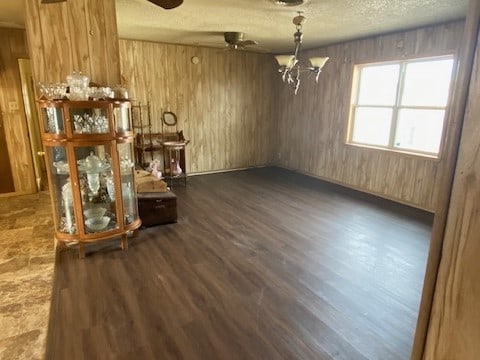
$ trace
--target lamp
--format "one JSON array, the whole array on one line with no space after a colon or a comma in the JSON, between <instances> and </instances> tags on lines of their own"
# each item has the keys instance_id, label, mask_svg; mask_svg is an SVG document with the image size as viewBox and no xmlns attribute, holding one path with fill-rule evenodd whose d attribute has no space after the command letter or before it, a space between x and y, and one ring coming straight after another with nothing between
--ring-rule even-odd
<instances>
[{"instance_id":1,"label":"lamp","mask_svg":"<svg viewBox=\"0 0 480 360\"><path fill-rule=\"evenodd\" d=\"M330 57L313 57L309 59L310 64L307 66L300 64L299 57L301 51L301 47L303 39L302 26L306 19L301 12L298 12L298 16L294 17L293 22L296 27L296 31L294 34L295 51L294 55L276 55L275 57L279 65L279 71L282 75L282 80L287 83L293 86L295 94L297 94L300 84L300 73L305 72L310 72L314 74L317 84L321 70Z\"/></svg>"}]
</instances>

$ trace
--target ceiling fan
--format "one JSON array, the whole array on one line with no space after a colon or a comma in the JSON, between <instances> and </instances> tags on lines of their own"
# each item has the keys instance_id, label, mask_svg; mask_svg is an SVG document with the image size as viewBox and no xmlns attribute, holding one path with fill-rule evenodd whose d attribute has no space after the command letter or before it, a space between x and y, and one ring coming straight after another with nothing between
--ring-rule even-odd
<instances>
[{"instance_id":1,"label":"ceiling fan","mask_svg":"<svg viewBox=\"0 0 480 360\"><path fill-rule=\"evenodd\" d=\"M183 2L183 0L146 0L156 5L168 10L168 9L172 9L177 7L181 5Z\"/></svg>"},{"instance_id":2,"label":"ceiling fan","mask_svg":"<svg viewBox=\"0 0 480 360\"><path fill-rule=\"evenodd\" d=\"M183 0L146 0L148 1L167 10L175 8L179 6L183 3ZM62 2L66 2L68 0L42 0L41 3L44 4L49 4Z\"/></svg>"},{"instance_id":3,"label":"ceiling fan","mask_svg":"<svg viewBox=\"0 0 480 360\"><path fill-rule=\"evenodd\" d=\"M224 32L224 37L227 48L232 50L245 49L247 46L258 45L258 42L254 40L244 40L244 33L242 32Z\"/></svg>"}]
</instances>

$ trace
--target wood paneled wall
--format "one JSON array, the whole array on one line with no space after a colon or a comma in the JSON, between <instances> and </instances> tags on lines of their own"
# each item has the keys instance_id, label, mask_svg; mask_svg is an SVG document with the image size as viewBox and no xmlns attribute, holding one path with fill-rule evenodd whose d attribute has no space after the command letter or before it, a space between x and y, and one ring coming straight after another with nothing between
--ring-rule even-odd
<instances>
[{"instance_id":1,"label":"wood paneled wall","mask_svg":"<svg viewBox=\"0 0 480 360\"><path fill-rule=\"evenodd\" d=\"M36 187L31 154L27 124L24 110L20 76L18 58L28 58L28 53L25 34L24 30L0 28L0 41L1 45L0 50L0 120L3 124L3 130L5 134L7 149L0 149L0 151L8 151L15 192L20 193L32 193L36 192ZM2 164L2 166L7 166L7 164Z\"/></svg>"},{"instance_id":2,"label":"wood paneled wall","mask_svg":"<svg viewBox=\"0 0 480 360\"><path fill-rule=\"evenodd\" d=\"M304 56L329 56L330 59L319 78L319 84L315 85L314 79L304 76L298 95L292 97L292 91L277 78L276 82L278 105L275 119L277 144L276 163L282 166L394 200L432 211L436 209L437 183L442 174L438 170L441 161L391 152L376 150L345 144L350 101L353 67L357 63L374 62L412 56L427 56L446 53L446 51L456 51L463 32L464 22L455 22L446 24L348 42L306 52Z\"/></svg>"},{"instance_id":3,"label":"wood paneled wall","mask_svg":"<svg viewBox=\"0 0 480 360\"><path fill-rule=\"evenodd\" d=\"M113 86L120 83L120 73L118 47L118 38L114 0L69 0L65 2L53 4L41 4L39 0L25 0L26 6L26 25L33 68L36 81L51 83L52 82L65 82L66 76L74 71L81 71L90 76L91 81L104 85Z\"/></svg>"},{"instance_id":4,"label":"wood paneled wall","mask_svg":"<svg viewBox=\"0 0 480 360\"><path fill-rule=\"evenodd\" d=\"M480 265L478 260L480 252L480 143L478 135L480 131L480 33L477 28L480 21L480 5L472 3L470 16L475 16L477 39L474 65L471 78L467 104L453 187L450 202L441 258L427 338L424 359L475 360L480 357Z\"/></svg>"},{"instance_id":5,"label":"wood paneled wall","mask_svg":"<svg viewBox=\"0 0 480 360\"><path fill-rule=\"evenodd\" d=\"M264 54L189 46L171 45L149 42L126 40L120 40L120 53L122 77L126 80L131 97L142 103L150 102L153 132L161 132L161 112L168 110L178 114L178 130L183 130L186 138L192 140L186 150L188 173L197 173L265 165L271 162L274 139L271 130L274 97L271 92L275 71L273 57ZM199 58L199 63L194 65L190 59L195 56Z\"/></svg>"}]
</instances>

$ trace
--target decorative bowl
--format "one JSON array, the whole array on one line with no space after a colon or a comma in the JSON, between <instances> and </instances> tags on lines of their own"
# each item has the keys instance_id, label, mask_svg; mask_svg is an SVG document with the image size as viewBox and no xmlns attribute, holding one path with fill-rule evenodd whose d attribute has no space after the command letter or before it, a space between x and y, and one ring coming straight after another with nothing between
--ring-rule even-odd
<instances>
[{"instance_id":1,"label":"decorative bowl","mask_svg":"<svg viewBox=\"0 0 480 360\"><path fill-rule=\"evenodd\" d=\"M63 161L57 161L59 162L55 162L54 161L53 166L58 169L56 170L59 172L67 172L69 171L69 167L68 163L67 163Z\"/></svg>"},{"instance_id":2,"label":"decorative bowl","mask_svg":"<svg viewBox=\"0 0 480 360\"><path fill-rule=\"evenodd\" d=\"M110 221L110 217L106 216L101 216L103 217L96 217L85 220L85 225L86 223L87 228L93 231L98 231L102 230L106 228Z\"/></svg>"},{"instance_id":3,"label":"decorative bowl","mask_svg":"<svg viewBox=\"0 0 480 360\"><path fill-rule=\"evenodd\" d=\"M113 98L113 92L111 88L107 87L90 87L89 90L89 96L94 100L108 99Z\"/></svg>"},{"instance_id":4,"label":"decorative bowl","mask_svg":"<svg viewBox=\"0 0 480 360\"><path fill-rule=\"evenodd\" d=\"M86 210L83 212L85 217L88 219L93 218L100 218L104 216L106 212L106 208L100 207L94 207L96 208L91 208Z\"/></svg>"},{"instance_id":5,"label":"decorative bowl","mask_svg":"<svg viewBox=\"0 0 480 360\"><path fill-rule=\"evenodd\" d=\"M49 84L39 83L40 90L43 96L50 100L57 99L62 99L66 96L67 84L63 83L53 83Z\"/></svg>"}]
</instances>

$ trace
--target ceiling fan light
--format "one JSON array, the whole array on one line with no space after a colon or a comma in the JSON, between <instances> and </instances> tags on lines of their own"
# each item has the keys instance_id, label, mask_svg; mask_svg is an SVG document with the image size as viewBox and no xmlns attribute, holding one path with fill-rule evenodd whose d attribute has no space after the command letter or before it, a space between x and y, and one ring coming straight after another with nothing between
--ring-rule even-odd
<instances>
[{"instance_id":1,"label":"ceiling fan light","mask_svg":"<svg viewBox=\"0 0 480 360\"><path fill-rule=\"evenodd\" d=\"M314 68L322 69L325 64L329 59L329 57L313 57L309 59L311 64Z\"/></svg>"},{"instance_id":2,"label":"ceiling fan light","mask_svg":"<svg viewBox=\"0 0 480 360\"><path fill-rule=\"evenodd\" d=\"M295 56L293 55L276 55L275 58L280 66L283 66L287 68L290 68L294 66L296 62L295 60Z\"/></svg>"},{"instance_id":3,"label":"ceiling fan light","mask_svg":"<svg viewBox=\"0 0 480 360\"><path fill-rule=\"evenodd\" d=\"M287 6L298 6L303 4L307 1L305 0L272 0L276 5Z\"/></svg>"}]
</instances>

